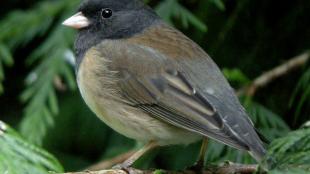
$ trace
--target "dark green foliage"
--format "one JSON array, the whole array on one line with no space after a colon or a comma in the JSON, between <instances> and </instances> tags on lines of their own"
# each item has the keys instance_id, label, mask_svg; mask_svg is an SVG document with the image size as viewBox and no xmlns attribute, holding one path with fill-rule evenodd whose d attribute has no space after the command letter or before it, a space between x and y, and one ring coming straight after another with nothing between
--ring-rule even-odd
<instances>
[{"instance_id":1,"label":"dark green foliage","mask_svg":"<svg viewBox=\"0 0 310 174\"><path fill-rule=\"evenodd\" d=\"M0 96L3 92L3 89L2 82L4 79L4 65L8 66L12 66L13 64L13 59L9 49L7 46L0 42Z\"/></svg>"},{"instance_id":2,"label":"dark green foliage","mask_svg":"<svg viewBox=\"0 0 310 174\"><path fill-rule=\"evenodd\" d=\"M26 141L10 128L0 132L0 174L9 169L9 173L43 173L50 170L59 172L63 170L56 159L41 149L41 147L51 152L59 159L66 170L80 170L101 160L110 158L141 146L141 144L123 137L104 125L86 106L79 95L75 81L73 63L74 57L72 49L75 32L60 25L63 20L75 13L80 0L61 0L27 1L16 0L12 1L4 1L0 9L0 69L0 118L17 128ZM208 0L145 0L153 6L162 18L178 28L208 51L220 67L234 88L238 89L247 85L257 76L290 58L301 53L310 48L310 18L309 13L310 1L303 0L293 1ZM272 142L269 152L278 162L277 168L269 173L309 173L310 136L309 129L304 128L294 132L288 133L310 120L310 71L309 64L290 73L259 90L254 97L242 96L241 100L259 131ZM200 142L186 147L180 146L165 147L151 153L137 162L136 166L143 168L183 169L193 164L197 158ZM211 140L206 158L208 164L218 164L227 160L243 163L251 163L255 161L245 152L241 152ZM154 172L159 174L163 172L159 170Z\"/></svg>"},{"instance_id":3,"label":"dark green foliage","mask_svg":"<svg viewBox=\"0 0 310 174\"><path fill-rule=\"evenodd\" d=\"M21 131L23 135L36 144L41 144L42 139L45 134L47 128L53 126L54 122L53 116L59 113L58 103L56 93L53 84L56 78L64 78L69 87L70 90L75 89L75 79L71 67L66 61L67 57L74 55L69 48L68 40L72 40L72 37L68 37L71 33L66 33L63 28L59 28L54 31L48 39L46 43L41 45L28 60L33 61L40 58L40 63L28 76L26 80L27 86L21 97L23 102L28 103L25 109L25 116L21 124ZM37 127L33 127L33 124L38 125ZM45 53L49 52L49 54Z\"/></svg>"},{"instance_id":4,"label":"dark green foliage","mask_svg":"<svg viewBox=\"0 0 310 174\"><path fill-rule=\"evenodd\" d=\"M272 112L272 111L258 103L252 102L248 103L247 104L247 109L253 121L258 129L269 139L273 139L286 135L287 133L290 129L287 124L282 120L280 116Z\"/></svg>"},{"instance_id":5,"label":"dark green foliage","mask_svg":"<svg viewBox=\"0 0 310 174\"><path fill-rule=\"evenodd\" d=\"M303 129L293 132L290 133L284 137L276 140L269 146L271 146L269 150L271 155L272 155L279 164L280 166L295 165L297 166L308 165L310 164L310 132L310 128L305 128L307 129Z\"/></svg>"},{"instance_id":6,"label":"dark green foliage","mask_svg":"<svg viewBox=\"0 0 310 174\"><path fill-rule=\"evenodd\" d=\"M310 135L310 128L306 128L300 130L289 133L288 135L282 138L275 140L270 146L269 151L269 155L272 156L277 163L277 169L270 173L293 173L291 174L298 173L309 173L310 171Z\"/></svg>"},{"instance_id":7,"label":"dark green foliage","mask_svg":"<svg viewBox=\"0 0 310 174\"><path fill-rule=\"evenodd\" d=\"M157 13L165 20L171 24L173 24L172 19L173 21L173 17L177 17L181 22L183 27L188 28L189 24L189 23L193 24L196 28L204 32L208 31L207 30L207 26L195 16L187 9L185 8L180 4L179 4L177 0L165 0L167 1L163 1L158 5L157 9Z\"/></svg>"},{"instance_id":8,"label":"dark green foliage","mask_svg":"<svg viewBox=\"0 0 310 174\"><path fill-rule=\"evenodd\" d=\"M63 172L63 169L60 163L51 155L47 152L42 149L27 142L20 137L17 132L16 132L2 122L0 122L0 146L1 144L0 153L0 173L15 174L22 174L20 173L29 174L42 174L46 173L46 174L50 171L59 172Z\"/></svg>"},{"instance_id":9,"label":"dark green foliage","mask_svg":"<svg viewBox=\"0 0 310 174\"><path fill-rule=\"evenodd\" d=\"M309 105L310 97L310 68L308 68L302 76L299 81L294 92L290 102L290 106L293 107L293 104L297 104L296 110L294 116L294 121L295 125L296 123L302 116L302 108L307 106ZM298 95L299 93L299 97Z\"/></svg>"},{"instance_id":10,"label":"dark green foliage","mask_svg":"<svg viewBox=\"0 0 310 174\"><path fill-rule=\"evenodd\" d=\"M224 68L223 71L223 73L228 80L229 80L231 84L232 82L232 85L236 86L240 86L241 89L242 84L243 86L248 84L249 82L250 84L250 80L243 72L242 73L240 69L230 69Z\"/></svg>"},{"instance_id":11,"label":"dark green foliage","mask_svg":"<svg viewBox=\"0 0 310 174\"><path fill-rule=\"evenodd\" d=\"M46 40L46 42L34 50L32 54L26 60L28 65L32 65L36 61L41 62L29 74L26 80L28 88L26 88L21 97L23 102L27 103L27 107L25 109L25 116L21 124L21 130L23 135L36 144L41 144L42 139L45 134L47 127L51 127L53 124L53 120L52 116L58 113L58 108L57 99L53 85L53 80L58 76L63 76L68 82L71 89L75 88L74 77L71 69L65 61L65 58L70 50L71 43L73 39L73 33L59 27L52 28L51 24L59 24L54 17L63 13L64 10L73 8L72 4L64 1L48 2L50 1L43 1L35 6L33 10L25 11L15 11L9 14L4 21L0 25L0 42L7 43L0 45L0 54L4 62L9 65L13 62L11 59L9 48L13 50L22 45L26 44L35 38L45 35L48 31L52 33ZM1 75L2 66L0 66L0 85L2 80ZM19 27L15 27L17 23ZM34 123L37 127L33 127Z\"/></svg>"}]
</instances>

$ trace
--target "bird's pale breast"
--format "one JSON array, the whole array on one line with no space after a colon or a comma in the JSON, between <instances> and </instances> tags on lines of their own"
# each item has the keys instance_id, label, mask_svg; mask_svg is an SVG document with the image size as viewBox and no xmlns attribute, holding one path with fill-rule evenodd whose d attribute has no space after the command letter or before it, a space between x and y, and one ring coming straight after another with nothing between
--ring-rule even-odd
<instances>
[{"instance_id":1,"label":"bird's pale breast","mask_svg":"<svg viewBox=\"0 0 310 174\"><path fill-rule=\"evenodd\" d=\"M88 51L80 65L77 76L78 84L81 94L86 103L95 114L110 127L116 131L130 138L145 142L152 140L157 141L160 145L181 144L188 144L199 140L201 136L180 128L168 124L150 116L146 113L139 109L131 106L122 101L118 91L114 86L118 82L114 74L119 73L110 71L107 67L109 60L102 56L98 48L94 47Z\"/></svg>"}]
</instances>

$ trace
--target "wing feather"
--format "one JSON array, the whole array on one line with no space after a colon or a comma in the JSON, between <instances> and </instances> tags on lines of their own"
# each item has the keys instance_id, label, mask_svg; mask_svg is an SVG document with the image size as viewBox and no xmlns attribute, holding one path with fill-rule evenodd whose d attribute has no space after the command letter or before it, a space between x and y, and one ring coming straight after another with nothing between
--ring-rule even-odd
<instances>
[{"instance_id":1,"label":"wing feather","mask_svg":"<svg viewBox=\"0 0 310 174\"><path fill-rule=\"evenodd\" d=\"M168 79L165 73L158 75L157 73L157 78L150 78L147 76L143 76L138 79L136 77L129 75L130 77L123 81L121 85L127 99L134 103L133 106L139 108L155 117L171 124L200 134L205 136L209 136L224 143L240 149L249 150L246 144L235 137L224 124L215 109L200 95L199 91L194 92L184 79L179 72L173 77L175 79L171 81L171 74ZM178 85L175 84L177 81Z\"/></svg>"},{"instance_id":2,"label":"wing feather","mask_svg":"<svg viewBox=\"0 0 310 174\"><path fill-rule=\"evenodd\" d=\"M255 131L251 122L228 83L223 76L218 68L215 64L202 49L179 32L166 26L160 26L160 32L156 31L145 33L143 37L137 37L124 42L110 41L111 45L105 44L106 53L105 57L111 57L112 61L111 70L119 72L119 77L118 85L121 96L128 101L131 106L139 108L154 117L178 127L212 138L223 143L239 149L250 150L258 154L263 154L264 150L262 143ZM177 40L168 40L172 38L180 38ZM188 59L181 56L190 56ZM161 46L164 41L165 47ZM195 52L188 52L189 49ZM181 47L188 47L184 49Z\"/></svg>"}]
</instances>

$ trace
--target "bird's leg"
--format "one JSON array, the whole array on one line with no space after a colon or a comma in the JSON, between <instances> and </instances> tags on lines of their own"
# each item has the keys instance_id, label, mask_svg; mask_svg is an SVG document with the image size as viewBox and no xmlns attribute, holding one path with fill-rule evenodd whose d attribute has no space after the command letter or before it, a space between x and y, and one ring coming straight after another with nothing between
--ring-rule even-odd
<instances>
[{"instance_id":1,"label":"bird's leg","mask_svg":"<svg viewBox=\"0 0 310 174\"><path fill-rule=\"evenodd\" d=\"M150 141L150 142L143 146L142 148L132 155L132 156L122 163L113 167L115 169L124 169L126 170L131 167L134 163L136 161L146 153L151 150L159 146L158 145L156 142L152 141Z\"/></svg>"},{"instance_id":2,"label":"bird's leg","mask_svg":"<svg viewBox=\"0 0 310 174\"><path fill-rule=\"evenodd\" d=\"M195 166L190 167L190 169L196 171L198 173L202 173L204 168L205 156L207 149L208 143L208 139L206 138L204 138L202 143L199 155L198 160L194 165Z\"/></svg>"},{"instance_id":3,"label":"bird's leg","mask_svg":"<svg viewBox=\"0 0 310 174\"><path fill-rule=\"evenodd\" d=\"M208 139L206 138L204 138L202 143L200 151L198 160L197 164L203 165L201 166L203 167L205 160L205 156L207 149L208 143Z\"/></svg>"}]
</instances>

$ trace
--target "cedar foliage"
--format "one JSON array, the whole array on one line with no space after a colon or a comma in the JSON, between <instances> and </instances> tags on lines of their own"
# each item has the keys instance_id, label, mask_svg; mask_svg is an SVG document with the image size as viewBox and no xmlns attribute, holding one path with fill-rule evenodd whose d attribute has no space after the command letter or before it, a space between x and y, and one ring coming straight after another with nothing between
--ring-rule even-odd
<instances>
[{"instance_id":1,"label":"cedar foliage","mask_svg":"<svg viewBox=\"0 0 310 174\"><path fill-rule=\"evenodd\" d=\"M13 126L17 132L0 122L0 173L45 173L49 171L62 172L64 167L65 171L80 170L98 161L118 155L141 145L116 133L99 121L88 109L79 96L75 80L73 64L74 56L72 50L75 31L60 25L63 20L72 15L79 4L79 0L45 0L37 2L16 0L4 2L0 9L0 119ZM258 75L292 57L310 49L310 27L309 14L310 2L305 0L277 2L273 1L227 0L163 0L159 1L147 0L146 2L153 6L162 18L182 31L198 43L213 57L233 86L237 89L247 85ZM277 80L260 90L254 97L242 96L241 99L257 128L272 142L269 148L269 153L277 162L277 168L269 173L307 173L310 169L310 132L306 122L310 120L310 69L309 64ZM199 143L185 147L179 146L162 148L160 152L155 152L136 163L138 167L149 168L182 169L194 163L199 149ZM241 163L253 163L253 159L248 155L212 141L208 147L207 162L216 164L228 160Z\"/></svg>"}]
</instances>

